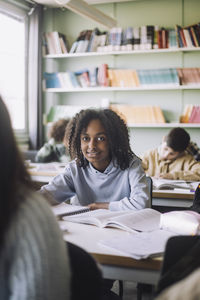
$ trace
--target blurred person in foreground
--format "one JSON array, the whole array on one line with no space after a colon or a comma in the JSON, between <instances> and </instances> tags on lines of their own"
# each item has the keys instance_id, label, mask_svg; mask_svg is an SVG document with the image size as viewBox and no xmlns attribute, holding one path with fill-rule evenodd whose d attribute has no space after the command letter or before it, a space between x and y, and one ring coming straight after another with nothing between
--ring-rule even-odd
<instances>
[{"instance_id":1,"label":"blurred person in foreground","mask_svg":"<svg viewBox=\"0 0 200 300\"><path fill-rule=\"evenodd\" d=\"M41 300L65 300L70 299L70 272L68 252L56 220L46 202L39 194L34 192L32 188L32 183L24 165L24 163L17 146L14 136L9 115L6 107L0 96L0 138L1 142L0 151L0 164L1 168L0 177L0 299Z\"/></svg>"}]
</instances>

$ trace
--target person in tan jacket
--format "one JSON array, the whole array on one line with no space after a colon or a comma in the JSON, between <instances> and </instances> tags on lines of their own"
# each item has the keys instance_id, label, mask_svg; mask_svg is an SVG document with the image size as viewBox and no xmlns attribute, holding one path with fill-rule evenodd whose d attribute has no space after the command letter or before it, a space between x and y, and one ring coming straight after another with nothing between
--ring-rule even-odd
<instances>
[{"instance_id":1,"label":"person in tan jacket","mask_svg":"<svg viewBox=\"0 0 200 300\"><path fill-rule=\"evenodd\" d=\"M144 155L142 159L142 164L145 171L149 176L159 178L179 180L200 181L200 162L197 162L191 154L188 154L186 150L188 146L190 141L190 137L188 133L182 128L177 127L172 129L163 139L162 144L158 148L151 150L147 151Z\"/></svg>"}]
</instances>

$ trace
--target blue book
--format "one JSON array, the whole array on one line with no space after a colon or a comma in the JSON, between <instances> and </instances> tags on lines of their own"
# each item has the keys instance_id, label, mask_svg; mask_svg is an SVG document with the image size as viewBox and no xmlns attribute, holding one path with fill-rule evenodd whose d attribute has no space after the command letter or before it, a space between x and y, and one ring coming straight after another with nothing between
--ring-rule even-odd
<instances>
[{"instance_id":1,"label":"blue book","mask_svg":"<svg viewBox=\"0 0 200 300\"><path fill-rule=\"evenodd\" d=\"M52 73L44 72L44 76L45 84L46 88L61 88L61 84L59 79L58 77L58 73L56 72Z\"/></svg>"}]
</instances>

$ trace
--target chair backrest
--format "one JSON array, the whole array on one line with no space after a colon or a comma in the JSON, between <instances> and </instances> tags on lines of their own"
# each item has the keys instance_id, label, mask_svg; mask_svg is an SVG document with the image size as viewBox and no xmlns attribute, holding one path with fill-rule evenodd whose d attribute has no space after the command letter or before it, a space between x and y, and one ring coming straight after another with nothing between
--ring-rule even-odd
<instances>
[{"instance_id":1,"label":"chair backrest","mask_svg":"<svg viewBox=\"0 0 200 300\"><path fill-rule=\"evenodd\" d=\"M152 178L150 176L146 176L147 181L149 190L150 198L150 207L152 207L152 197L153 183Z\"/></svg>"},{"instance_id":2,"label":"chair backrest","mask_svg":"<svg viewBox=\"0 0 200 300\"><path fill-rule=\"evenodd\" d=\"M200 236L174 236L169 239L166 245L165 250L163 262L161 270L161 273L157 288L157 294L167 287L181 280L187 276L197 268L200 266Z\"/></svg>"}]
</instances>

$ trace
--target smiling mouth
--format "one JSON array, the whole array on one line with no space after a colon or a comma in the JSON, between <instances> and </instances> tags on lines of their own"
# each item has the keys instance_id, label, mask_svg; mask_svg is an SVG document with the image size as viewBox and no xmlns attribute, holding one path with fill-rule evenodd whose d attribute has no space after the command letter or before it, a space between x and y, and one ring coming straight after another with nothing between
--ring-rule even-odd
<instances>
[{"instance_id":1,"label":"smiling mouth","mask_svg":"<svg viewBox=\"0 0 200 300\"><path fill-rule=\"evenodd\" d=\"M99 155L99 152L87 152L87 156L90 157L95 157Z\"/></svg>"}]
</instances>

